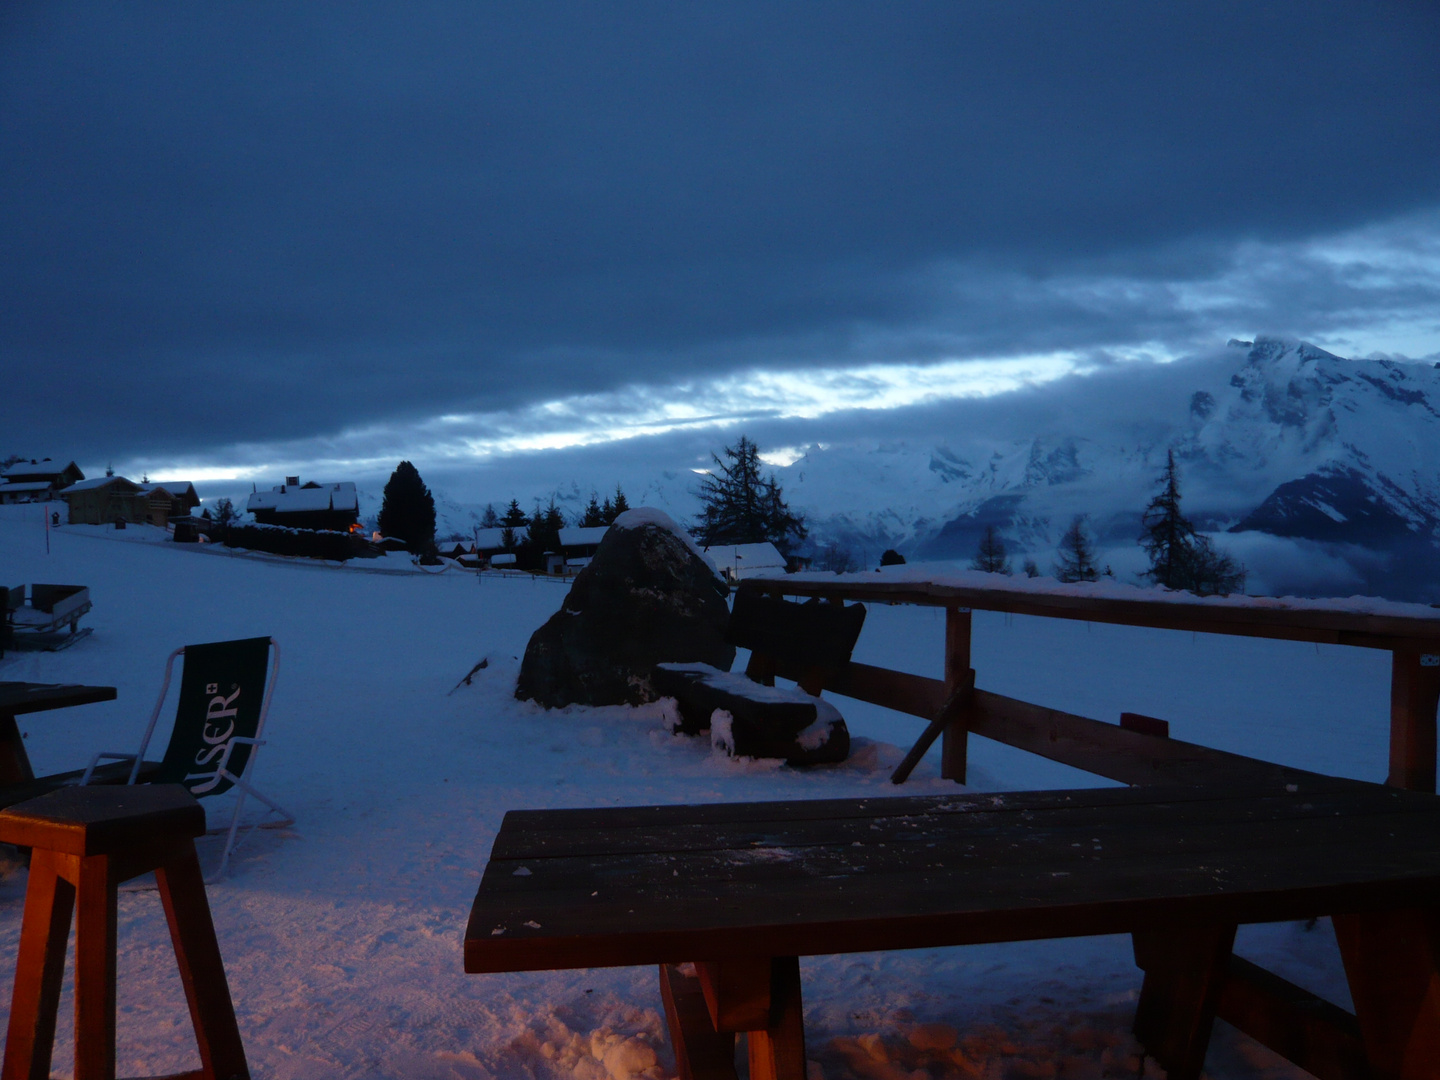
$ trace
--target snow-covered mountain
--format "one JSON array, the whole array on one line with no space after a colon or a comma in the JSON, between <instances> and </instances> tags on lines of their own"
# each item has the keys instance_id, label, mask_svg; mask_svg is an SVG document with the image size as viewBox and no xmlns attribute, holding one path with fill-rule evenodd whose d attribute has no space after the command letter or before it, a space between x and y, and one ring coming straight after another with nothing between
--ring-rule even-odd
<instances>
[{"instance_id":1,"label":"snow-covered mountain","mask_svg":"<svg viewBox=\"0 0 1440 1080\"><path fill-rule=\"evenodd\" d=\"M1124 579L1145 568L1138 542L1141 513L1154 492L1169 449L1176 452L1187 515L1251 570L1249 591L1308 595L1365 593L1440 602L1440 372L1435 364L1338 357L1301 341L1260 338L1161 366L1126 365L994 397L947 403L923 414L907 438L819 444L774 471L792 507L804 513L812 529L808 550L847 549L860 565L873 565L890 546L912 559L969 561L987 524L999 528L1018 568L1027 556L1049 573L1058 540L1075 516L1084 514L1105 561ZM658 464L624 480L630 504L659 506L678 520L693 520L699 509L695 471ZM440 534L469 535L484 507L453 502L437 490ZM550 492L569 515L579 517L591 488L576 482ZM362 509L378 511L379 490L362 495Z\"/></svg>"},{"instance_id":2,"label":"snow-covered mountain","mask_svg":"<svg viewBox=\"0 0 1440 1080\"><path fill-rule=\"evenodd\" d=\"M1344 359L1302 342L1262 338L1252 342L1232 341L1222 352L1145 371L1117 370L977 403L956 415L957 429L938 442L894 442L813 450L778 473L792 504L808 513L816 542L848 545L871 557L892 545L911 558L970 559L987 524L998 526L1016 556L1028 555L1047 568L1060 536L1076 514L1085 514L1105 557L1126 573L1140 569L1139 520L1171 448L1181 469L1186 514L1252 567L1252 584L1262 591L1370 591L1411 599L1440 600L1440 370L1429 364Z\"/></svg>"}]
</instances>

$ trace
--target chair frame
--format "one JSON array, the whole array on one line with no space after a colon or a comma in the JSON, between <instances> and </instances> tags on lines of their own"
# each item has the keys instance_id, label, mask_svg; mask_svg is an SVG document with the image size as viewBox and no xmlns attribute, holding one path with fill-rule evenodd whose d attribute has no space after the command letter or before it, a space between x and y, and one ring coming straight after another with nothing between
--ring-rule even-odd
<instances>
[{"instance_id":1,"label":"chair frame","mask_svg":"<svg viewBox=\"0 0 1440 1080\"><path fill-rule=\"evenodd\" d=\"M218 870L205 881L209 883L217 882L225 875L230 855L235 845L242 810L247 797L253 797L268 808L264 816L249 828L283 828L295 824L295 816L254 787L249 779L258 757L258 748L265 745L264 731L280 665L280 649L278 641L269 637L271 658L265 693L254 737L233 736L228 742L218 762L217 775L226 778L240 792L228 827L207 830L207 835L228 834ZM137 753L103 752L95 754L78 783L87 786L101 759L134 761L126 785L132 785L136 782L171 683L175 660L186 652L183 646L174 650L167 659L162 685ZM235 744L246 744L256 748L249 756L241 773L237 775L229 770L228 763ZM263 817L271 813L279 814L281 820L264 822Z\"/></svg>"}]
</instances>

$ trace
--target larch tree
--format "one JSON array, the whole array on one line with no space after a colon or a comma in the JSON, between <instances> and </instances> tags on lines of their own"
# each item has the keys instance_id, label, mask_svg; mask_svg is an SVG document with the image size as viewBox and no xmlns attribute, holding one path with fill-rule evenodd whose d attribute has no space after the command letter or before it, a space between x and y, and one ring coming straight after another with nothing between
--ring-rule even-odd
<instances>
[{"instance_id":1,"label":"larch tree","mask_svg":"<svg viewBox=\"0 0 1440 1080\"><path fill-rule=\"evenodd\" d=\"M976 556L971 563L971 569L983 572L1011 575L1013 572L1003 539L993 525L988 525L979 543Z\"/></svg>"},{"instance_id":2,"label":"larch tree","mask_svg":"<svg viewBox=\"0 0 1440 1080\"><path fill-rule=\"evenodd\" d=\"M1209 538L1200 534L1182 512L1178 471L1172 450L1167 453L1167 463L1160 480L1160 491L1150 502L1142 517L1143 531L1140 542L1150 560L1150 569L1141 574L1156 585L1173 590L1187 590L1202 595L1227 595L1233 592L1243 592L1248 572L1229 555L1217 549Z\"/></svg>"},{"instance_id":3,"label":"larch tree","mask_svg":"<svg viewBox=\"0 0 1440 1080\"><path fill-rule=\"evenodd\" d=\"M790 510L773 475L762 477L758 447L742 434L738 443L724 449L724 459L712 453L715 469L705 476L697 493L702 502L702 510L696 524L696 536L704 545L772 542L783 555L808 534L802 517Z\"/></svg>"},{"instance_id":4,"label":"larch tree","mask_svg":"<svg viewBox=\"0 0 1440 1080\"><path fill-rule=\"evenodd\" d=\"M1084 515L1077 515L1061 540L1054 569L1056 578L1064 583L1091 582L1098 580L1099 572L1096 562L1094 546L1085 526Z\"/></svg>"}]
</instances>

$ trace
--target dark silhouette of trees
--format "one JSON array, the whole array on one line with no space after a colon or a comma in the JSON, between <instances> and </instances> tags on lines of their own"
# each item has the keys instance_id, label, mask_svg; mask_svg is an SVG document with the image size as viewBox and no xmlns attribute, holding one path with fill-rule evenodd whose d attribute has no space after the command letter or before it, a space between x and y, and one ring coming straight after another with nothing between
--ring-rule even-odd
<instances>
[{"instance_id":1,"label":"dark silhouette of trees","mask_svg":"<svg viewBox=\"0 0 1440 1080\"><path fill-rule=\"evenodd\" d=\"M611 524L620 515L630 510L630 506L621 486L617 482L614 501L609 510L609 517L605 524Z\"/></svg>"},{"instance_id":2,"label":"dark silhouette of trees","mask_svg":"<svg viewBox=\"0 0 1440 1080\"><path fill-rule=\"evenodd\" d=\"M501 526L501 520L496 511L493 503L487 503L479 524L480 528L496 528Z\"/></svg>"},{"instance_id":3,"label":"dark silhouette of trees","mask_svg":"<svg viewBox=\"0 0 1440 1080\"><path fill-rule=\"evenodd\" d=\"M1061 540L1055 565L1055 576L1060 582L1071 583L1084 581L1091 582L1098 580L1099 572L1095 560L1094 546L1085 527L1084 516L1077 514Z\"/></svg>"},{"instance_id":4,"label":"dark silhouette of trees","mask_svg":"<svg viewBox=\"0 0 1440 1080\"><path fill-rule=\"evenodd\" d=\"M1032 579L1039 576L1039 569L1037 564L1033 558L1028 557L1023 561L1022 570L1028 578Z\"/></svg>"},{"instance_id":5,"label":"dark silhouette of trees","mask_svg":"<svg viewBox=\"0 0 1440 1080\"><path fill-rule=\"evenodd\" d=\"M434 498L415 467L408 461L402 460L392 474L384 489L378 520L378 529L384 535L402 539L413 554L429 555L434 547L436 519Z\"/></svg>"},{"instance_id":6,"label":"dark silhouette of trees","mask_svg":"<svg viewBox=\"0 0 1440 1080\"><path fill-rule=\"evenodd\" d=\"M611 523L605 518L606 510L600 503L597 494L593 489L589 501L579 522L579 526L585 528L605 526ZM608 497L605 506L609 506Z\"/></svg>"},{"instance_id":7,"label":"dark silhouette of trees","mask_svg":"<svg viewBox=\"0 0 1440 1080\"><path fill-rule=\"evenodd\" d=\"M904 565L906 562L905 558L899 552L893 549L887 549L881 554L880 561L880 566L899 565Z\"/></svg>"},{"instance_id":8,"label":"dark silhouette of trees","mask_svg":"<svg viewBox=\"0 0 1440 1080\"><path fill-rule=\"evenodd\" d=\"M1143 531L1140 542L1150 560L1150 569L1142 574L1153 583L1167 589L1192 591L1200 595L1227 595L1244 589L1246 569L1227 554L1217 549L1208 537L1199 534L1181 510L1181 493L1177 467L1172 450L1167 453L1167 463L1160 480L1160 491L1149 503L1142 517Z\"/></svg>"},{"instance_id":9,"label":"dark silhouette of trees","mask_svg":"<svg viewBox=\"0 0 1440 1080\"><path fill-rule=\"evenodd\" d=\"M696 527L697 538L705 545L771 542L786 556L794 544L805 539L807 532L802 516L791 512L773 475L762 478L757 446L742 434L738 443L724 449L724 458L711 454L717 469L705 477L698 493L703 505Z\"/></svg>"},{"instance_id":10,"label":"dark silhouette of trees","mask_svg":"<svg viewBox=\"0 0 1440 1080\"><path fill-rule=\"evenodd\" d=\"M971 561L971 569L984 572L1010 575L1014 572L1007 555L1006 548L1003 540L993 525L988 525L980 541L975 558Z\"/></svg>"},{"instance_id":11,"label":"dark silhouette of trees","mask_svg":"<svg viewBox=\"0 0 1440 1080\"><path fill-rule=\"evenodd\" d=\"M236 510L232 501L227 497L222 497L215 505L215 523L222 527L227 527L233 524L238 520L240 515Z\"/></svg>"}]
</instances>

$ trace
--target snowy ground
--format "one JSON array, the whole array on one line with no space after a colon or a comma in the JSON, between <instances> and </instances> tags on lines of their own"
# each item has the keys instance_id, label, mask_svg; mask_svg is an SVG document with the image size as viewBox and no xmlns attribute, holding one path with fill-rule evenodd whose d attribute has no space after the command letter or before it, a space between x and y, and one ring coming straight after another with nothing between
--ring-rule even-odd
<instances>
[{"instance_id":1,"label":"snowy ground","mask_svg":"<svg viewBox=\"0 0 1440 1080\"><path fill-rule=\"evenodd\" d=\"M492 840L506 809L890 794L889 772L920 729L919 721L837 697L858 745L846 766L806 772L716 757L705 743L662 732L658 707L541 711L510 696L527 636L562 602L563 584L413 571L403 559L338 567L155 542L159 530L64 527L52 532L47 556L40 507L0 507L0 580L90 585L94 634L61 653L10 653L0 660L0 679L117 685L118 701L19 718L38 773L81 766L96 749L133 749L158 688L165 655L179 644L269 634L282 643L282 666L256 782L299 816L293 830L251 834L210 896L247 1052L256 1077L324 1079L333 1077L657 1080L674 1076L653 968L466 977L460 969L463 926ZM808 1053L823 1080L1134 1076L1147 1069L1128 1031L1140 981L1125 937L803 959ZM1165 632L976 613L974 659L981 687L1103 719L1131 710L1169 718L1176 737L1338 775L1383 780L1386 759L1389 656L1357 649ZM119 1074L165 1074L198 1065L158 900L153 891L123 894L120 907ZM1237 950L1345 1006L1350 1005L1331 929L1324 923L1242 928ZM872 608L856 659L939 676L944 616L931 609ZM1007 790L1096 785L1099 779L978 738L971 744L972 789ZM1219 1022L1208 1060L1212 1077L1305 1075ZM0 987L13 972L26 872L12 863L0 879ZM904 789L907 794L950 792L932 754ZM54 1071L69 1076L72 1003L67 984ZM471 686L449 691L482 655L491 661Z\"/></svg>"}]
</instances>

